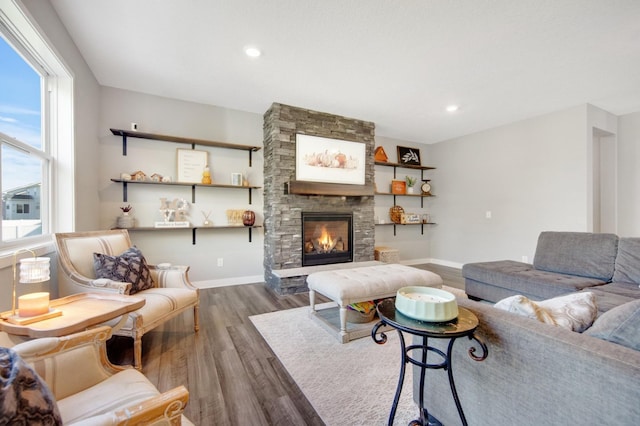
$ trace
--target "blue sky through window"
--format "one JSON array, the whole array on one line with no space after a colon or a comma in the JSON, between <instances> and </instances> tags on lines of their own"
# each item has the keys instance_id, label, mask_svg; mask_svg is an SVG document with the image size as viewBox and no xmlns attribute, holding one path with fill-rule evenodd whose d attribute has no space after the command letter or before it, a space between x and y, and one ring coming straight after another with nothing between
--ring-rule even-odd
<instances>
[{"instance_id":1,"label":"blue sky through window","mask_svg":"<svg viewBox=\"0 0 640 426\"><path fill-rule=\"evenodd\" d=\"M15 138L36 148L42 148L41 127L41 76L0 36L0 131L8 136ZM2 191L9 189L41 181L40 171L40 161L32 159L20 152L5 145L3 149L2 174Z\"/></svg>"}]
</instances>

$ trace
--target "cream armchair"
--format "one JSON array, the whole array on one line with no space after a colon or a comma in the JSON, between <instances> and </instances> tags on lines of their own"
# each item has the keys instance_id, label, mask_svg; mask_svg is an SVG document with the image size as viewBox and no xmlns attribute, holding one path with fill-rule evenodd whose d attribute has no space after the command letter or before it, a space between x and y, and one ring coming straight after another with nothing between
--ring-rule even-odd
<instances>
[{"instance_id":1,"label":"cream armchair","mask_svg":"<svg viewBox=\"0 0 640 426\"><path fill-rule=\"evenodd\" d=\"M129 294L132 284L104 279L96 279L93 261L93 253L100 253L112 256L116 256L133 246L127 230L113 230L55 234L59 262L58 275L58 287L60 296L86 292L109 292L121 294ZM199 331L199 290L191 284L188 278L188 266L174 266L169 269L159 269L152 265L149 266L155 287L134 293L136 297L143 297L146 302L142 308L129 314L126 324L113 333L115 334L134 338L134 367L141 369L142 336L147 332L188 309L194 309L194 331Z\"/></svg>"},{"instance_id":2,"label":"cream armchair","mask_svg":"<svg viewBox=\"0 0 640 426\"><path fill-rule=\"evenodd\" d=\"M41 338L20 343L12 347L36 372L45 382L54 395L64 425L114 425L155 424L192 425L182 414L189 398L189 393L183 385L163 393L159 392L155 387L141 372L129 367L121 367L110 364L107 358L105 341L111 336L111 329L106 325L82 332L58 338Z\"/></svg>"}]
</instances>

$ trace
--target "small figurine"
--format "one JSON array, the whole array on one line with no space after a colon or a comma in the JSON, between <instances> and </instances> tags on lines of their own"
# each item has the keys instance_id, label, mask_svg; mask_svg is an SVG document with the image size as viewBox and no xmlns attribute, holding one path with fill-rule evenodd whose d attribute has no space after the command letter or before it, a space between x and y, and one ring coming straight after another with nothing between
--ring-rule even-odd
<instances>
[{"instance_id":1,"label":"small figurine","mask_svg":"<svg viewBox=\"0 0 640 426\"><path fill-rule=\"evenodd\" d=\"M202 184L211 184L212 182L209 166L207 165L206 165L203 172L202 180Z\"/></svg>"},{"instance_id":2,"label":"small figurine","mask_svg":"<svg viewBox=\"0 0 640 426\"><path fill-rule=\"evenodd\" d=\"M202 224L204 227L208 227L213 226L213 224L211 220L209 220L209 217L211 213L211 211L210 210L207 214L203 211L201 211L201 212L205 218L205 219Z\"/></svg>"},{"instance_id":3,"label":"small figurine","mask_svg":"<svg viewBox=\"0 0 640 426\"><path fill-rule=\"evenodd\" d=\"M138 181L145 181L147 178L146 174L142 171L138 170L140 171L133 172L131 175L133 180Z\"/></svg>"}]
</instances>

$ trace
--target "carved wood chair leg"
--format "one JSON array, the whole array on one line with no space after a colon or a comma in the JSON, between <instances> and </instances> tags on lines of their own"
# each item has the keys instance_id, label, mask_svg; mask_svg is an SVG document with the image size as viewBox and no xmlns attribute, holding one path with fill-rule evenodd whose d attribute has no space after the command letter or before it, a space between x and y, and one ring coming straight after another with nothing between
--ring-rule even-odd
<instances>
[{"instance_id":1,"label":"carved wood chair leg","mask_svg":"<svg viewBox=\"0 0 640 426\"><path fill-rule=\"evenodd\" d=\"M194 331L197 332L199 331L199 305L196 305L194 308Z\"/></svg>"},{"instance_id":2,"label":"carved wood chair leg","mask_svg":"<svg viewBox=\"0 0 640 426\"><path fill-rule=\"evenodd\" d=\"M135 337L134 338L134 343L133 347L134 351L134 361L133 365L137 370L142 371L142 362L141 358L142 346L142 336L137 336Z\"/></svg>"}]
</instances>

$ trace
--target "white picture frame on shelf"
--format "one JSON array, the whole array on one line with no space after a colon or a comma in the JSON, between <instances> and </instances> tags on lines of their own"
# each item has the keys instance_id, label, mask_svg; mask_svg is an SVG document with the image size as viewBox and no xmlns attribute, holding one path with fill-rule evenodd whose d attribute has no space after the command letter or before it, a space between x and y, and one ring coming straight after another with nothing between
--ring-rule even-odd
<instances>
[{"instance_id":1,"label":"white picture frame on shelf","mask_svg":"<svg viewBox=\"0 0 640 426\"><path fill-rule=\"evenodd\" d=\"M204 151L189 149L183 149L177 148L177 182L194 183L201 183L204 169L208 164L208 152Z\"/></svg>"},{"instance_id":2,"label":"white picture frame on shelf","mask_svg":"<svg viewBox=\"0 0 640 426\"><path fill-rule=\"evenodd\" d=\"M242 186L243 179L242 174L243 173L231 173L231 185L236 186Z\"/></svg>"}]
</instances>

